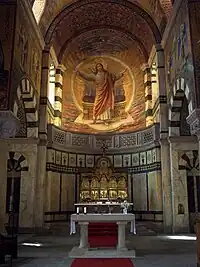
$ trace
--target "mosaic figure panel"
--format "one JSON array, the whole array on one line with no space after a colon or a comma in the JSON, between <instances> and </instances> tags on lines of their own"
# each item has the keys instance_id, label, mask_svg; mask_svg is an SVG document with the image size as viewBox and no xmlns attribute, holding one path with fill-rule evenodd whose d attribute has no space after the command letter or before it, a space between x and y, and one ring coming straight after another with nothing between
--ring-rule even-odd
<instances>
[{"instance_id":1,"label":"mosaic figure panel","mask_svg":"<svg viewBox=\"0 0 200 267\"><path fill-rule=\"evenodd\" d=\"M134 83L134 79L131 73L125 65L113 58L106 57L102 58L97 57L92 59L87 60L77 67L75 74L72 80L72 89L73 99L77 109L79 110L79 114L75 120L75 123L87 125L92 128L99 131L113 131L123 125L129 124L133 122L133 117L128 113L133 102L135 86Z\"/></svg>"}]
</instances>

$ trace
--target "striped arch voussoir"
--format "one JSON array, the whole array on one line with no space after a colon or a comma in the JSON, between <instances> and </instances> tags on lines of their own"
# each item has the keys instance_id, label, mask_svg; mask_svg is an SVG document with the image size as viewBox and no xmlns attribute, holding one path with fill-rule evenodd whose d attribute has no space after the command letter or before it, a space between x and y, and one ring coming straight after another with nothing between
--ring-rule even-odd
<instances>
[{"instance_id":1,"label":"striped arch voussoir","mask_svg":"<svg viewBox=\"0 0 200 267\"><path fill-rule=\"evenodd\" d=\"M189 170L189 171L193 169L195 169L199 170L199 164L198 155L198 151L196 150L192 150L194 151L189 151L182 154L179 161L179 169L181 170L186 169L184 170Z\"/></svg>"},{"instance_id":2,"label":"striped arch voussoir","mask_svg":"<svg viewBox=\"0 0 200 267\"><path fill-rule=\"evenodd\" d=\"M26 158L20 153L12 151L10 151L9 154L7 167L7 171L9 172L13 170L18 171L28 171L28 164Z\"/></svg>"},{"instance_id":3,"label":"striped arch voussoir","mask_svg":"<svg viewBox=\"0 0 200 267\"><path fill-rule=\"evenodd\" d=\"M190 96L190 93L189 88L185 82L186 81L182 78L180 78L176 80L176 81L173 88L173 93L170 99L169 118L169 136L180 136L180 120L181 110L184 98L186 97L188 101L188 108L189 114L191 113L193 109L193 105L192 100Z\"/></svg>"},{"instance_id":4,"label":"striped arch voussoir","mask_svg":"<svg viewBox=\"0 0 200 267\"><path fill-rule=\"evenodd\" d=\"M13 111L16 117L18 111L20 99L22 99L23 100L26 116L27 133L27 137L38 137L38 115L37 104L37 100L34 87L33 86L30 81L26 78L25 78L21 80L17 89L17 96L14 104Z\"/></svg>"}]
</instances>

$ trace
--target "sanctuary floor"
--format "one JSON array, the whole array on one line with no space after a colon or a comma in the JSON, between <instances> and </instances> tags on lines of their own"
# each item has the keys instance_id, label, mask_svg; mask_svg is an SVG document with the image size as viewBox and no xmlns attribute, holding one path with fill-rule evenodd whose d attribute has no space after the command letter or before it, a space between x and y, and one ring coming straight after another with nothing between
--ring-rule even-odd
<instances>
[{"instance_id":1,"label":"sanctuary floor","mask_svg":"<svg viewBox=\"0 0 200 267\"><path fill-rule=\"evenodd\" d=\"M127 232L127 245L129 249L136 249L136 259L132 259L135 267L149 267L153 266L172 267L196 267L196 250L194 236L180 237L183 238L192 240L180 240L178 236L170 237L175 239L171 239L168 237L161 234L156 234L153 230L147 229L145 225L139 224L137 227L137 235L135 236ZM56 229L50 233L33 235L19 235L19 259L13 262L13 266L19 267L70 267L73 260L68 258L68 252L75 246L79 244L79 238L78 234L74 236L69 236L67 227L64 231ZM26 246L22 243L27 243L41 244L41 247Z\"/></svg>"}]
</instances>

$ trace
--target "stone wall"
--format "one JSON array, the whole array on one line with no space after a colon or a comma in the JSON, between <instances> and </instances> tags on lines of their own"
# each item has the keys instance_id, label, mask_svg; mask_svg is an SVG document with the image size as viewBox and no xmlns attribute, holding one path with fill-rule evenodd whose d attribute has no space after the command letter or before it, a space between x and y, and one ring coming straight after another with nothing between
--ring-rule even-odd
<instances>
[{"instance_id":1,"label":"stone wall","mask_svg":"<svg viewBox=\"0 0 200 267\"><path fill-rule=\"evenodd\" d=\"M200 76L200 43L199 45L200 33L199 27L200 19L200 3L197 1L187 1L189 2L188 5L190 26L191 38L191 45L193 53L194 66L195 76L195 89L196 103L195 103L199 108L200 102L199 86Z\"/></svg>"},{"instance_id":2,"label":"stone wall","mask_svg":"<svg viewBox=\"0 0 200 267\"><path fill-rule=\"evenodd\" d=\"M11 68L12 50L13 46L14 34L14 29L15 17L16 7L14 1L11 5L8 0L8 3L0 3L0 23L1 27L0 32L0 87L1 91L0 100L0 110L7 110L9 107L9 83L8 79Z\"/></svg>"},{"instance_id":3,"label":"stone wall","mask_svg":"<svg viewBox=\"0 0 200 267\"><path fill-rule=\"evenodd\" d=\"M129 191L130 201L134 202L134 210L141 212L146 211L162 211L161 169L160 154L160 148L157 141L159 130L158 124L142 131L129 134L113 135L90 135L65 132L49 124L49 130L47 156L47 177L48 191L45 211L62 210L74 210L73 204L78 200L79 190L78 185L79 173L92 173L96 162L101 155L101 146L103 141L107 144L108 148L106 155L111 161L116 172L119 173L127 173L130 178ZM152 215L145 215L145 219L152 219ZM162 215L158 215L155 220L162 220Z\"/></svg>"},{"instance_id":4,"label":"stone wall","mask_svg":"<svg viewBox=\"0 0 200 267\"><path fill-rule=\"evenodd\" d=\"M164 46L165 57L166 81L166 87L168 95L174 95L173 89L175 84L178 77L184 78L190 89L192 93L194 89L194 83L193 78L194 80L193 69L193 62L191 45L190 30L188 10L187 5L187 1L183 0L178 6L178 0L173 11L173 15L164 36L163 42ZM175 88L176 91L180 88Z\"/></svg>"},{"instance_id":5,"label":"stone wall","mask_svg":"<svg viewBox=\"0 0 200 267\"><path fill-rule=\"evenodd\" d=\"M28 2L23 0L19 0L17 8L15 22L15 38L13 43L12 62L12 72L10 84L11 95L10 102L10 108L14 114L19 120L21 124L25 124L24 128L38 128L38 115L34 115L38 112L40 91L41 77L41 72L42 50L44 46L44 42L37 25ZM26 133L22 134L17 133L17 137L22 137L37 136L37 130L35 129L33 131L31 130ZM22 116L22 112L24 115Z\"/></svg>"},{"instance_id":6,"label":"stone wall","mask_svg":"<svg viewBox=\"0 0 200 267\"><path fill-rule=\"evenodd\" d=\"M19 141L15 139L2 143L5 152L4 162L1 158L2 168L2 176L1 180L2 184L3 192L0 192L1 198L6 201L2 201L0 211L0 221L5 223L8 222L8 215L6 212L6 203L7 181L7 177L15 178L12 175L12 171L16 171L14 172L17 173L20 180L20 185L19 222L19 228L34 228L37 214L37 208L34 204L35 196L35 186L37 174L37 169L34 167L37 166L37 144L33 142L28 144L22 141L19 145ZM12 158L17 164L12 165ZM3 226L0 225L0 226L3 231Z\"/></svg>"}]
</instances>

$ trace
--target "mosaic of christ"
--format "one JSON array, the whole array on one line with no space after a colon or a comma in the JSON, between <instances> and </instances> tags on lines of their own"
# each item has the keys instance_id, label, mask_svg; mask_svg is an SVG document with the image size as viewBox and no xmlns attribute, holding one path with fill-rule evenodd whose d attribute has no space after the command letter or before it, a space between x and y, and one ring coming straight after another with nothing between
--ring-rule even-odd
<instances>
[{"instance_id":1,"label":"mosaic of christ","mask_svg":"<svg viewBox=\"0 0 200 267\"><path fill-rule=\"evenodd\" d=\"M77 107L81 112L74 122L78 123L85 124L96 130L103 131L111 131L121 127L122 126L133 123L133 119L128 112L133 101L134 95L134 80L128 68L116 59L108 58L98 59L98 58L88 62L85 62L76 68L74 73L73 92L74 101Z\"/></svg>"}]
</instances>

